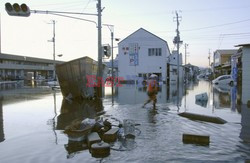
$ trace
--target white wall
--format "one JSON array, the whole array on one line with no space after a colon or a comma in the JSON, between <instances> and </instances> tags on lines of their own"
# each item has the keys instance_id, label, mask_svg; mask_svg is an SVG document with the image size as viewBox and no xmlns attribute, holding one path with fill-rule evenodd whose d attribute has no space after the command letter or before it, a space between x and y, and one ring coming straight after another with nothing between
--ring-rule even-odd
<instances>
[{"instance_id":1,"label":"white wall","mask_svg":"<svg viewBox=\"0 0 250 163\"><path fill-rule=\"evenodd\" d=\"M168 46L165 41L164 41L156 36L148 32L143 29L140 29L119 43L118 47L119 49L119 63L118 65L119 77L124 77L126 81L130 79L126 77L128 76L137 75L140 73L162 73L163 80L165 81L166 75L166 68L167 56L169 56L169 50ZM130 42L131 43L138 43L139 48L138 52L139 56L139 65L135 66L130 66L129 59L129 51L124 50L124 48L129 47ZM160 56L148 56L148 49L151 48L161 48L162 50L162 55ZM127 54L123 53L127 52Z\"/></svg>"},{"instance_id":2,"label":"white wall","mask_svg":"<svg viewBox=\"0 0 250 163\"><path fill-rule=\"evenodd\" d=\"M242 102L243 104L247 104L247 101L250 100L250 48L249 46L247 47L243 47L242 64Z\"/></svg>"},{"instance_id":3,"label":"white wall","mask_svg":"<svg viewBox=\"0 0 250 163\"><path fill-rule=\"evenodd\" d=\"M221 59L220 54L217 50L214 54L214 67L219 66L221 63Z\"/></svg>"},{"instance_id":4,"label":"white wall","mask_svg":"<svg viewBox=\"0 0 250 163\"><path fill-rule=\"evenodd\" d=\"M173 51L169 58L170 62L169 60L170 66L170 83L172 84L176 84L177 80L177 58L178 54L177 56L177 51ZM179 79L180 83L182 83L184 78L184 74L183 70L184 72L182 65L182 54L180 54L179 57ZM174 70L175 68L175 72Z\"/></svg>"}]
</instances>

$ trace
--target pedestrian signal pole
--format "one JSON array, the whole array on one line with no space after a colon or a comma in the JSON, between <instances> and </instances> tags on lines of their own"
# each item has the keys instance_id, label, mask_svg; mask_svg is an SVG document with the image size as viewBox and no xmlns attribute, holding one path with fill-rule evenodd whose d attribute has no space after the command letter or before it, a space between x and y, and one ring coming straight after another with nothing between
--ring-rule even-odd
<instances>
[{"instance_id":1,"label":"pedestrian signal pole","mask_svg":"<svg viewBox=\"0 0 250 163\"><path fill-rule=\"evenodd\" d=\"M54 15L59 16L76 19L90 22L94 23L97 25L98 31L98 69L97 78L99 78L99 80L102 80L103 71L102 58L102 33L101 29L102 29L101 13L103 9L102 10L101 4L101 0L97 0L97 14L85 13L70 12L52 11L34 10L30 10L28 6L25 4L23 4L19 5L18 3L14 3L13 5L10 3L9 2L5 4L5 9L7 13L11 16L19 16L26 17L30 16L30 13L46 14L50 14ZM66 14L77 15L84 15L97 16L98 18L97 23L94 21L86 19L80 18L75 17L66 15ZM100 98L102 98L102 84L99 84L99 86L97 89L97 96Z\"/></svg>"}]
</instances>

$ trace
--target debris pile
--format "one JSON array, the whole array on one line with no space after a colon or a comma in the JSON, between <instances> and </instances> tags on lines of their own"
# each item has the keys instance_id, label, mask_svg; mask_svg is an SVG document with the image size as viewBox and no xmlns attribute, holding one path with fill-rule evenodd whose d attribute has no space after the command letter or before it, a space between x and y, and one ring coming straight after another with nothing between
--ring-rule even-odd
<instances>
[{"instance_id":1,"label":"debris pile","mask_svg":"<svg viewBox=\"0 0 250 163\"><path fill-rule=\"evenodd\" d=\"M111 150L122 151L130 150L136 147L135 145L131 146L126 146L128 141L135 144L136 130L135 126L139 124L135 124L133 120L127 119L124 120L122 124L120 120L118 125L113 124L107 119L104 120L101 118L98 120L87 118L83 120L76 120L66 127L64 133L68 135L69 142L65 147L68 152L68 158L73 157L75 153L81 150L89 149L90 154L91 153L92 157L101 158L109 156Z\"/></svg>"}]
</instances>

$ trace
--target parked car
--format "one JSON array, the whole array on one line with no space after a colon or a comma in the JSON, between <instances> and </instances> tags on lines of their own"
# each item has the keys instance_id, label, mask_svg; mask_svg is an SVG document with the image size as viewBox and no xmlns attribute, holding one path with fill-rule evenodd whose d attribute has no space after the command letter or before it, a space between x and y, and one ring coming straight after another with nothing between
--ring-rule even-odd
<instances>
[{"instance_id":1,"label":"parked car","mask_svg":"<svg viewBox=\"0 0 250 163\"><path fill-rule=\"evenodd\" d=\"M232 77L230 76L232 75L223 75L218 77L211 82L214 84L228 84L233 85L234 81Z\"/></svg>"},{"instance_id":2,"label":"parked car","mask_svg":"<svg viewBox=\"0 0 250 163\"><path fill-rule=\"evenodd\" d=\"M230 94L231 90L232 87L230 85L226 84L216 84L218 85L214 85L214 87L218 92L223 93Z\"/></svg>"}]
</instances>

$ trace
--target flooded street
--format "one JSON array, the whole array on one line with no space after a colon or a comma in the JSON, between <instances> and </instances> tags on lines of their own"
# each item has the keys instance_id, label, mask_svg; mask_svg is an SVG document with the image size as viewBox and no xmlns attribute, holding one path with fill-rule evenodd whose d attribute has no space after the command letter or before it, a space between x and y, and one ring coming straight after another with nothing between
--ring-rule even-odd
<instances>
[{"instance_id":1,"label":"flooded street","mask_svg":"<svg viewBox=\"0 0 250 163\"><path fill-rule=\"evenodd\" d=\"M112 105L111 94L111 88L106 88L103 102L101 103L91 101L77 102L69 102L63 99L60 91L55 91L39 88L41 93L34 93L34 87L26 92L18 88L7 90L1 90L0 109L0 163L21 162L26 163L61 162L207 162L217 161L226 162L243 162L250 158L250 109L238 102L240 94L235 87L213 87L208 81L198 81L179 88L179 93L177 92L176 85L171 85L167 87L163 83L157 96L158 100L156 105L156 109L152 109L152 104L148 104L145 108L141 107L147 98L146 89L138 85L123 85L123 87L116 88L116 95L114 99L114 105ZM64 128L73 120L80 117L93 118L97 115L97 112L102 111L102 105L105 113L101 115L104 119L109 119L114 123L118 123L118 120L131 119L137 124L136 129L136 138L132 141L116 141L112 146L111 154L107 157L102 159L92 157L88 149L85 150L75 143L63 133ZM181 112L189 112L213 116L217 116L227 121L227 124L217 124L191 120L177 115ZM210 136L210 142L209 146L204 146L192 144L183 144L182 139L182 133L204 134ZM208 101L204 103L195 100L195 95L205 92L208 94Z\"/></svg>"}]
</instances>

